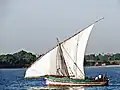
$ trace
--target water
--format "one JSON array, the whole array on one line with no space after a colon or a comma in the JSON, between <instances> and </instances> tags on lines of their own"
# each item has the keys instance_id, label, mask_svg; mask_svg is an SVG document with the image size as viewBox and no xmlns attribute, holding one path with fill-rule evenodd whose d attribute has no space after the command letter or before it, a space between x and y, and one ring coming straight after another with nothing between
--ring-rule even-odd
<instances>
[{"instance_id":1,"label":"water","mask_svg":"<svg viewBox=\"0 0 120 90\"><path fill-rule=\"evenodd\" d=\"M109 82L109 86L99 86L83 87L44 87L45 83L43 78L37 79L24 79L24 77L25 69L0 69L0 90L39 90L48 89L46 88L57 90L55 89L64 90L120 90L120 67L86 67L85 69L87 76L95 76L99 74L107 74L110 80Z\"/></svg>"}]
</instances>

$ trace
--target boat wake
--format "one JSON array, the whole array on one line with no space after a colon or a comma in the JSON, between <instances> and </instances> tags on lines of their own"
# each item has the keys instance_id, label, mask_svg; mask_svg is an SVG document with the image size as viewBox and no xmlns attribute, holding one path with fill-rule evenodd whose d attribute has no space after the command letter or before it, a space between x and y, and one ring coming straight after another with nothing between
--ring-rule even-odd
<instances>
[{"instance_id":1,"label":"boat wake","mask_svg":"<svg viewBox=\"0 0 120 90\"><path fill-rule=\"evenodd\" d=\"M48 87L31 87L26 90L84 90L84 87L80 86L82 87L59 87L61 86L55 87L57 86L51 87L52 86Z\"/></svg>"}]
</instances>

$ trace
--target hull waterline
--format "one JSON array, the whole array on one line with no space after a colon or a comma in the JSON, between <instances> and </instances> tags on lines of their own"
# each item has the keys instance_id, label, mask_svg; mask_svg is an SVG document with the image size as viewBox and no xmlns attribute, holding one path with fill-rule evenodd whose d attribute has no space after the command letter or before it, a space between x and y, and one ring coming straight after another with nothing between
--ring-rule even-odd
<instances>
[{"instance_id":1,"label":"hull waterline","mask_svg":"<svg viewBox=\"0 0 120 90\"><path fill-rule=\"evenodd\" d=\"M108 85L108 81L97 81L83 82L59 82L46 79L46 85L49 86L107 86Z\"/></svg>"}]
</instances>

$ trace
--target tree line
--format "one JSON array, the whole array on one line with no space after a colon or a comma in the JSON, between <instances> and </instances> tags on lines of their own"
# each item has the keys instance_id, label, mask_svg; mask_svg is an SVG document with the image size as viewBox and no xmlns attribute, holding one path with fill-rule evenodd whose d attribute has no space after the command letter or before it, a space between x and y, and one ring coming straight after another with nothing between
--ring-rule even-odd
<instances>
[{"instance_id":1,"label":"tree line","mask_svg":"<svg viewBox=\"0 0 120 90\"><path fill-rule=\"evenodd\" d=\"M120 63L120 53L114 53L108 54L110 53L105 54L103 54L105 53L99 54L97 55L93 54L85 55L85 59L84 57L85 61L85 65L90 66L88 65L92 65L92 66L96 64L101 65L103 64L108 65L119 65Z\"/></svg>"},{"instance_id":2,"label":"tree line","mask_svg":"<svg viewBox=\"0 0 120 90\"><path fill-rule=\"evenodd\" d=\"M18 52L13 54L9 54L3 55L5 54L0 55L0 68L21 68L28 67L33 63L40 57L43 55L39 55L38 57L30 52L27 52L23 50L22 50ZM88 66L95 65L97 62L99 66L100 65L103 63L104 63L108 65L110 64L117 65L115 64L120 64L120 53L116 53L114 54L99 54L97 55L93 54L85 55L85 61L84 65Z\"/></svg>"},{"instance_id":3,"label":"tree line","mask_svg":"<svg viewBox=\"0 0 120 90\"><path fill-rule=\"evenodd\" d=\"M37 56L29 52L27 52L23 50L22 51L12 54L2 55L4 54L0 55L0 68L21 68L30 66L37 58L35 57Z\"/></svg>"},{"instance_id":4,"label":"tree line","mask_svg":"<svg viewBox=\"0 0 120 90\"><path fill-rule=\"evenodd\" d=\"M120 60L120 53L118 53L112 54L114 53L110 54L109 53L107 54L102 54L94 55L96 54L85 55L85 59L88 60L106 60L104 61L109 60Z\"/></svg>"}]
</instances>

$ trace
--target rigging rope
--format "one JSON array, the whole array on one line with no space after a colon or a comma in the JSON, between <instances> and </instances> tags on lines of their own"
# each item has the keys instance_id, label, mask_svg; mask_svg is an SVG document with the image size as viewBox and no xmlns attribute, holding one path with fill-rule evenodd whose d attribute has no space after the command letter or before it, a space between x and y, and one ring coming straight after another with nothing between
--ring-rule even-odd
<instances>
[{"instance_id":1,"label":"rigging rope","mask_svg":"<svg viewBox=\"0 0 120 90\"><path fill-rule=\"evenodd\" d=\"M62 46L63 48L68 55L76 66L81 73L85 76L85 74L83 74L83 73L80 69L76 63L75 61L74 63L74 61L66 50L62 44Z\"/></svg>"}]
</instances>

